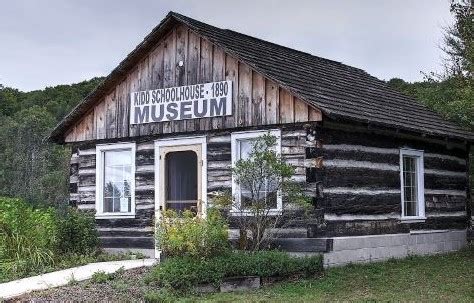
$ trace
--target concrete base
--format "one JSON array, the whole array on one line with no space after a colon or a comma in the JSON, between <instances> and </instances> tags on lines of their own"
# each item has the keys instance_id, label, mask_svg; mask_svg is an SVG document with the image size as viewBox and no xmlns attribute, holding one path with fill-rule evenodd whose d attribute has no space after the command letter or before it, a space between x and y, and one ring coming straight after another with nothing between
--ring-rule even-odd
<instances>
[{"instance_id":1,"label":"concrete base","mask_svg":"<svg viewBox=\"0 0 474 303\"><path fill-rule=\"evenodd\" d=\"M422 230L418 231L413 231L408 234L393 234L362 236L346 237L333 237L333 247L332 251L324 254L324 266L327 267L344 265L350 263L360 263L386 260L392 258L403 258L412 255L425 255L449 252L458 250L467 245L467 237L466 230Z\"/></svg>"}]
</instances>

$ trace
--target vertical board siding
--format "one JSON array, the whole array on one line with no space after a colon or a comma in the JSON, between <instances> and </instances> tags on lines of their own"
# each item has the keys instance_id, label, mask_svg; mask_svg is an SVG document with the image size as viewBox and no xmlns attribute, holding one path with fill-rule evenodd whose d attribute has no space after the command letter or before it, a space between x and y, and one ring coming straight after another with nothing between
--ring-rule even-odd
<instances>
[{"instance_id":1,"label":"vertical board siding","mask_svg":"<svg viewBox=\"0 0 474 303\"><path fill-rule=\"evenodd\" d=\"M310 120L308 115L309 115L308 111L309 107L307 103L300 99L295 97L294 100L294 121L297 122L304 122Z\"/></svg>"},{"instance_id":2,"label":"vertical board siding","mask_svg":"<svg viewBox=\"0 0 474 303\"><path fill-rule=\"evenodd\" d=\"M240 127L290 123L322 120L321 112L294 96L274 82L253 70L247 65L226 54L223 50L181 24L171 30L141 62L108 94L81 120L76 124L66 137L66 142L78 142L87 140L124 138L151 135L211 130L221 128L228 129ZM129 125L130 93L136 91L218 81L231 80L233 84L233 115L231 116L135 125ZM185 64L181 67L177 64L181 61Z\"/></svg>"},{"instance_id":3,"label":"vertical board siding","mask_svg":"<svg viewBox=\"0 0 474 303\"><path fill-rule=\"evenodd\" d=\"M129 82L128 88L129 90L126 97L128 100L128 104L132 103L131 102L131 97L129 93L134 92L139 90L139 70L137 67L128 77L128 84ZM129 134L131 137L140 135L139 134L139 126L130 124L129 127Z\"/></svg>"},{"instance_id":4,"label":"vertical board siding","mask_svg":"<svg viewBox=\"0 0 474 303\"><path fill-rule=\"evenodd\" d=\"M152 80L151 85L153 88L158 87L163 87L164 83L164 49L163 44L159 44L151 54L152 58L151 58L153 63L152 66L152 76L151 74ZM162 133L163 127L161 123L152 123L151 126L151 133Z\"/></svg>"},{"instance_id":5,"label":"vertical board siding","mask_svg":"<svg viewBox=\"0 0 474 303\"><path fill-rule=\"evenodd\" d=\"M283 89L280 89L279 93L280 97L279 96L280 102L280 123L289 123L294 122L294 103L293 96L287 91Z\"/></svg>"},{"instance_id":6,"label":"vertical board siding","mask_svg":"<svg viewBox=\"0 0 474 303\"><path fill-rule=\"evenodd\" d=\"M278 85L274 82L266 79L265 84L265 88L266 108L265 119L264 124L270 125L275 124L279 122L279 109L280 105L279 98L279 92Z\"/></svg>"},{"instance_id":7,"label":"vertical board siding","mask_svg":"<svg viewBox=\"0 0 474 303\"><path fill-rule=\"evenodd\" d=\"M188 55L187 56L188 48L187 46L188 42L188 32L186 26L178 26L176 29L176 61L177 63L175 79L177 86L181 86L186 85L187 67L185 63L187 59ZM185 132L190 121L183 120L181 121L176 121L176 125L174 128L174 132ZM180 66L179 65L181 61L184 65ZM152 87L160 87L155 85Z\"/></svg>"},{"instance_id":8,"label":"vertical board siding","mask_svg":"<svg viewBox=\"0 0 474 303\"><path fill-rule=\"evenodd\" d=\"M176 30L173 30L170 35L168 35L164 42L164 80L163 87L165 88L172 87L176 85L175 77L176 59L175 60L176 52ZM169 133L173 132L172 126L172 122L162 122L163 128L163 133Z\"/></svg>"},{"instance_id":9,"label":"vertical board siding","mask_svg":"<svg viewBox=\"0 0 474 303\"><path fill-rule=\"evenodd\" d=\"M261 75L257 73L252 73L252 81L253 79L252 88L252 97L251 120L250 125L259 125L263 124L266 120L265 113L266 115L265 102L265 78Z\"/></svg>"},{"instance_id":10,"label":"vertical board siding","mask_svg":"<svg viewBox=\"0 0 474 303\"><path fill-rule=\"evenodd\" d=\"M213 56L213 46L208 40L201 38L200 41L201 52L200 53L201 57L200 60L199 79L199 83L205 83L213 81L213 69L212 65L213 61L212 54ZM197 125L195 129L202 130L207 130L212 129L211 119L196 119L196 123L199 123L199 128Z\"/></svg>"},{"instance_id":11,"label":"vertical board siding","mask_svg":"<svg viewBox=\"0 0 474 303\"><path fill-rule=\"evenodd\" d=\"M226 69L225 60L225 54L223 50L217 47L213 47L213 57L212 55L213 60L212 65L213 69L212 76L213 76L212 80L213 82L225 80L225 67ZM224 125L224 117L217 117L211 119L211 125L212 129L222 129Z\"/></svg>"},{"instance_id":12,"label":"vertical board siding","mask_svg":"<svg viewBox=\"0 0 474 303\"><path fill-rule=\"evenodd\" d=\"M239 92L238 77L239 72L238 65L238 61L231 56L225 55L225 80L230 80L233 84L233 94L232 92L233 100L232 104L233 110L232 108L233 115L224 117L225 123L225 128L231 128L235 126L238 122L237 118L238 106L238 90Z\"/></svg>"},{"instance_id":13,"label":"vertical board siding","mask_svg":"<svg viewBox=\"0 0 474 303\"><path fill-rule=\"evenodd\" d=\"M238 121L238 126L247 126L251 124L251 108L252 86L252 71L249 66L239 63L239 79L238 77L239 92L237 102L238 102L237 109L237 115L236 117Z\"/></svg>"}]
</instances>

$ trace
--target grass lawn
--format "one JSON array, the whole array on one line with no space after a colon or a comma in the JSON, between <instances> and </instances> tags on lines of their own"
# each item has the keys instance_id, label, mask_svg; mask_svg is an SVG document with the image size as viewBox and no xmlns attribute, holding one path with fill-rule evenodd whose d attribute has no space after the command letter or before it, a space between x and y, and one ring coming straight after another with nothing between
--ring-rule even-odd
<instances>
[{"instance_id":1,"label":"grass lawn","mask_svg":"<svg viewBox=\"0 0 474 303\"><path fill-rule=\"evenodd\" d=\"M352 265L344 267L330 269L325 272L323 277L293 282L284 282L264 287L257 291L241 293L220 293L197 296L166 296L166 300L172 302L178 301L185 302L312 302L339 301L377 301L474 302L474 245L462 251L443 255L411 258L364 265ZM25 300L62 300L135 301L142 301L146 298L145 294L156 290L143 282L143 278L149 270L144 268L140 270L128 271L112 280L101 284L91 281L82 282L67 286L37 293L30 294L20 299Z\"/></svg>"},{"instance_id":2,"label":"grass lawn","mask_svg":"<svg viewBox=\"0 0 474 303\"><path fill-rule=\"evenodd\" d=\"M460 252L443 255L424 257L413 257L402 260L393 260L381 263L362 265L353 265L327 270L322 278L295 282L287 282L263 288L257 291L249 293L219 293L202 297L191 297L184 299L191 301L198 299L210 302L295 302L344 301L403 301L474 302L474 246Z\"/></svg>"}]
</instances>

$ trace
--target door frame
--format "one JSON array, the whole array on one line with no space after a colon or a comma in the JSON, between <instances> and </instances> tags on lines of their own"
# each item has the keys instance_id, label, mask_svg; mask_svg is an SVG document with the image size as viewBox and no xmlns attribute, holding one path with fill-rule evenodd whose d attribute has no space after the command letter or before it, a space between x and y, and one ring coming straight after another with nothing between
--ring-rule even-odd
<instances>
[{"instance_id":1,"label":"door frame","mask_svg":"<svg viewBox=\"0 0 474 303\"><path fill-rule=\"evenodd\" d=\"M207 140L206 136L193 136L191 137L178 137L162 139L158 139L154 141L154 157L155 161L154 165L154 169L155 183L154 181L155 218L154 222L155 230L159 219L160 212L159 208L160 200L160 194L159 189L161 180L160 179L160 160L159 158L162 148L167 147L173 147L191 145L201 145L201 158L202 162L201 173L201 192L202 210L201 214L205 219L207 210ZM155 258L159 258L161 252L155 247Z\"/></svg>"}]
</instances>

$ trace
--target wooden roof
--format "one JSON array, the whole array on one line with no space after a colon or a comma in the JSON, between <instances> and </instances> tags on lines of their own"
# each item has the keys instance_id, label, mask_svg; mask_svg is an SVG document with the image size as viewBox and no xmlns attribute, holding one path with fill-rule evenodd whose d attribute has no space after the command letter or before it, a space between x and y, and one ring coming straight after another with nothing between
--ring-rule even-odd
<instances>
[{"instance_id":1,"label":"wooden roof","mask_svg":"<svg viewBox=\"0 0 474 303\"><path fill-rule=\"evenodd\" d=\"M335 119L349 120L415 132L420 134L474 141L474 134L443 118L414 99L388 87L386 83L357 68L302 52L226 29L218 28L171 11L162 21L105 79L95 90L80 103L54 128L49 139L56 142L63 142L65 133L102 97L111 90L172 27L181 22L216 45L220 46L227 52L304 100L319 108L323 114Z\"/></svg>"}]
</instances>

